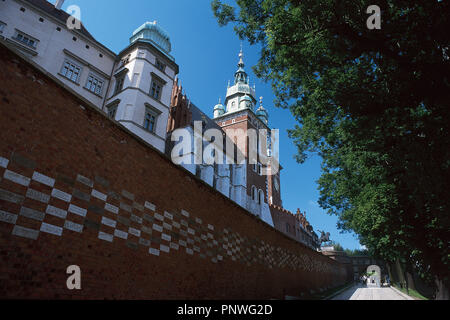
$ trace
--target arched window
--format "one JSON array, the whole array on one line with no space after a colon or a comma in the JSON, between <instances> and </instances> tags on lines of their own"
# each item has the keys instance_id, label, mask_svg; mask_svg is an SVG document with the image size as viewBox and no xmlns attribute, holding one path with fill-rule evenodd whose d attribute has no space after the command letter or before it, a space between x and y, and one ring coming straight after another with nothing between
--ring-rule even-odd
<instances>
[{"instance_id":1,"label":"arched window","mask_svg":"<svg viewBox=\"0 0 450 320\"><path fill-rule=\"evenodd\" d=\"M261 206L264 202L264 194L262 190L259 190L259 197L258 202Z\"/></svg>"},{"instance_id":2,"label":"arched window","mask_svg":"<svg viewBox=\"0 0 450 320\"><path fill-rule=\"evenodd\" d=\"M257 190L255 186L252 186L252 199L253 201L257 201Z\"/></svg>"}]
</instances>

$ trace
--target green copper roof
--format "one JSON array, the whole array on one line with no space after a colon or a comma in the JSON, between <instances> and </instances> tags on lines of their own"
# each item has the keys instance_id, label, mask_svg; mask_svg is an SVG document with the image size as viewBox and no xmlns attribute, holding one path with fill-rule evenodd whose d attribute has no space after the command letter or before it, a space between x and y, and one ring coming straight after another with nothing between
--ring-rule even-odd
<instances>
[{"instance_id":1,"label":"green copper roof","mask_svg":"<svg viewBox=\"0 0 450 320\"><path fill-rule=\"evenodd\" d=\"M220 104L218 104L214 106L214 110L224 110L225 112L225 108L224 105L223 105L219 103Z\"/></svg>"},{"instance_id":2,"label":"green copper roof","mask_svg":"<svg viewBox=\"0 0 450 320\"><path fill-rule=\"evenodd\" d=\"M132 36L130 39L130 44L138 40L143 41L149 42L154 44L168 54L171 50L170 38L167 32L163 29L155 22L146 22L134 31Z\"/></svg>"}]
</instances>

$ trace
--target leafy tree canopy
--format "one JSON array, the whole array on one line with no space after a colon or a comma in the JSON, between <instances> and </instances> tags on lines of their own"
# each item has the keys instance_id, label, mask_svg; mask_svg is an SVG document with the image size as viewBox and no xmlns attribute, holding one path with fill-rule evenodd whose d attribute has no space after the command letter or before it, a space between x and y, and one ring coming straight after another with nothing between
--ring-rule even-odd
<instances>
[{"instance_id":1,"label":"leafy tree canopy","mask_svg":"<svg viewBox=\"0 0 450 320\"><path fill-rule=\"evenodd\" d=\"M270 83L276 96L275 105L290 110L299 124L288 132L298 149L297 160L302 164L310 152L316 152L323 157L322 174L319 180L320 203L329 213L339 215L339 228L355 231L364 245L377 257L390 261L397 259L414 266L424 275L432 275L448 286L449 240L450 141L449 136L450 67L449 55L450 1L381 0L376 3L381 9L381 29L368 30L366 22L370 15L365 12L373 1L354 0L237 0L232 5L214 0L211 6L220 25L232 23L240 38L261 46L261 56L254 70L257 76Z\"/></svg>"},{"instance_id":2,"label":"leafy tree canopy","mask_svg":"<svg viewBox=\"0 0 450 320\"><path fill-rule=\"evenodd\" d=\"M344 249L340 243L336 242L332 241L334 242L331 242L331 246L333 246L335 251L344 251Z\"/></svg>"},{"instance_id":3,"label":"leafy tree canopy","mask_svg":"<svg viewBox=\"0 0 450 320\"><path fill-rule=\"evenodd\" d=\"M355 249L356 250L345 249L344 252L349 256L370 256L369 252L367 250L363 250Z\"/></svg>"}]
</instances>

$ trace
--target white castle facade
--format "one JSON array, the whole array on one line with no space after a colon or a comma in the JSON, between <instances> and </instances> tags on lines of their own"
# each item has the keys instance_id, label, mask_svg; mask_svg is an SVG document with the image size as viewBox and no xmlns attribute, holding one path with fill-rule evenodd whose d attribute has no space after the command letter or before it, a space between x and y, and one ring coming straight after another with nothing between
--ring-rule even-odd
<instances>
[{"instance_id":1,"label":"white castle facade","mask_svg":"<svg viewBox=\"0 0 450 320\"><path fill-rule=\"evenodd\" d=\"M89 102L161 152L167 152L169 115L173 96L173 88L177 87L176 77L179 71L179 67L171 55L171 42L166 32L154 22L147 22L133 32L128 46L117 54L100 43L80 23L79 28L68 28L68 21L72 21L71 16L60 8L65 0L58 0L53 4L45 0L0 0L0 40L19 51L48 73L67 89ZM229 198L273 226L269 208L272 189L279 193L279 173L270 180L261 174L261 164L250 164L246 159L245 163L234 165L210 165L204 164L184 167ZM196 115L207 121L211 121L224 132L245 122L244 129L255 128L268 128L268 112L261 106L254 112L257 101L254 88L250 87L242 58L241 52L233 86L228 87L224 106L219 103L214 108L214 121L197 109Z\"/></svg>"}]
</instances>

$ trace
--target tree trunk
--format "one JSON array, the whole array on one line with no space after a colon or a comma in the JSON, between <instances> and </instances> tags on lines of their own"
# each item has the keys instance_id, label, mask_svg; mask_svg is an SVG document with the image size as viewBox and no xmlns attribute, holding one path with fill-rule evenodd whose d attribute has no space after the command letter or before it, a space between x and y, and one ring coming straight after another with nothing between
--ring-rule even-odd
<instances>
[{"instance_id":1,"label":"tree trunk","mask_svg":"<svg viewBox=\"0 0 450 320\"><path fill-rule=\"evenodd\" d=\"M406 273L406 271L404 271L402 275L403 276L403 280L404 286L406 290L407 294L409 294L409 290L407 278Z\"/></svg>"},{"instance_id":2,"label":"tree trunk","mask_svg":"<svg viewBox=\"0 0 450 320\"><path fill-rule=\"evenodd\" d=\"M388 285L390 286L392 281L394 281L395 278L394 278L391 266L388 262L387 265L386 263L388 273L389 281Z\"/></svg>"},{"instance_id":3,"label":"tree trunk","mask_svg":"<svg viewBox=\"0 0 450 320\"><path fill-rule=\"evenodd\" d=\"M436 276L435 280L437 288L435 300L448 300L450 299L449 295L449 291L445 284L443 280L441 280L437 277Z\"/></svg>"},{"instance_id":4,"label":"tree trunk","mask_svg":"<svg viewBox=\"0 0 450 320\"><path fill-rule=\"evenodd\" d=\"M407 271L406 272L406 280L408 289L416 290L416 289L413 276L412 276L411 272Z\"/></svg>"},{"instance_id":5,"label":"tree trunk","mask_svg":"<svg viewBox=\"0 0 450 320\"><path fill-rule=\"evenodd\" d=\"M406 281L403 270L400 263L399 259L396 260L396 265L397 273L399 284L401 287L402 288L406 288Z\"/></svg>"}]
</instances>

